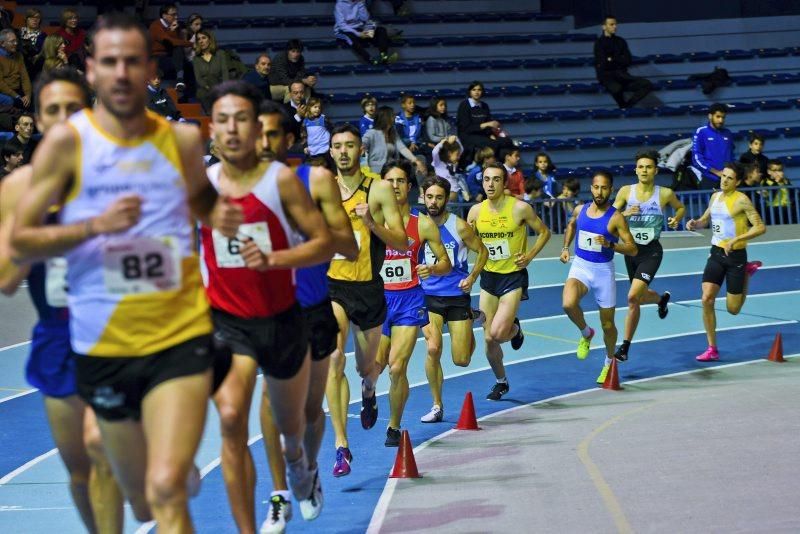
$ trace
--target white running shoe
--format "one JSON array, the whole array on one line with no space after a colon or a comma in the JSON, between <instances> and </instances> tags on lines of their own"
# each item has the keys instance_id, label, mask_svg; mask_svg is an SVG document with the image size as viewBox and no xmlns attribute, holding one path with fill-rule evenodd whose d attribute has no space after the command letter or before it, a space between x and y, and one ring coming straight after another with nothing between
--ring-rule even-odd
<instances>
[{"instance_id":1,"label":"white running shoe","mask_svg":"<svg viewBox=\"0 0 800 534\"><path fill-rule=\"evenodd\" d=\"M282 495L276 494L271 497L267 519L262 524L260 528L260 534L281 534L285 532L287 523L292 518L292 509L291 502L287 501Z\"/></svg>"},{"instance_id":2,"label":"white running shoe","mask_svg":"<svg viewBox=\"0 0 800 534\"><path fill-rule=\"evenodd\" d=\"M319 470L318 468L313 471L314 480L312 490L308 498L299 501L299 505L302 516L305 521L311 521L317 518L320 514L322 510L324 501L319 474Z\"/></svg>"},{"instance_id":3,"label":"white running shoe","mask_svg":"<svg viewBox=\"0 0 800 534\"><path fill-rule=\"evenodd\" d=\"M431 408L430 412L420 418L420 421L424 423L432 423L441 422L443 419L443 411L441 407L437 405L435 405Z\"/></svg>"}]
</instances>

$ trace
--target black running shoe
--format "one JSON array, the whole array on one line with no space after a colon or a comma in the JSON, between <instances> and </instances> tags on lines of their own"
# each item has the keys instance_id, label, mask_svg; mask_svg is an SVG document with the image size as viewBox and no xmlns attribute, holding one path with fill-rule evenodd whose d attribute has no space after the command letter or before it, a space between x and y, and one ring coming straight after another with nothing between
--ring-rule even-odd
<instances>
[{"instance_id":1,"label":"black running shoe","mask_svg":"<svg viewBox=\"0 0 800 534\"><path fill-rule=\"evenodd\" d=\"M668 314L669 310L668 309L668 305L671 295L669 291L665 291L658 303L658 315L660 319L664 319Z\"/></svg>"},{"instance_id":2,"label":"black running shoe","mask_svg":"<svg viewBox=\"0 0 800 534\"><path fill-rule=\"evenodd\" d=\"M502 383L496 382L489 393L486 398L488 400L497 401L501 399L503 395L504 395L508 392L510 388L508 383Z\"/></svg>"},{"instance_id":3,"label":"black running shoe","mask_svg":"<svg viewBox=\"0 0 800 534\"><path fill-rule=\"evenodd\" d=\"M627 361L628 357L628 351L629 345L623 343L619 347L614 354L614 358L621 362Z\"/></svg>"},{"instance_id":4,"label":"black running shoe","mask_svg":"<svg viewBox=\"0 0 800 534\"><path fill-rule=\"evenodd\" d=\"M386 433L385 447L399 447L401 436L401 430L388 427Z\"/></svg>"},{"instance_id":5,"label":"black running shoe","mask_svg":"<svg viewBox=\"0 0 800 534\"><path fill-rule=\"evenodd\" d=\"M516 335L510 340L512 348L515 350L519 350L522 345L524 340L524 336L519 320L515 316L514 324L518 326L518 331Z\"/></svg>"},{"instance_id":6,"label":"black running shoe","mask_svg":"<svg viewBox=\"0 0 800 534\"><path fill-rule=\"evenodd\" d=\"M362 379L362 403L360 415L361 422L363 429L371 429L376 423L378 415L376 393L374 389L372 394L369 398L365 394L366 389Z\"/></svg>"}]
</instances>

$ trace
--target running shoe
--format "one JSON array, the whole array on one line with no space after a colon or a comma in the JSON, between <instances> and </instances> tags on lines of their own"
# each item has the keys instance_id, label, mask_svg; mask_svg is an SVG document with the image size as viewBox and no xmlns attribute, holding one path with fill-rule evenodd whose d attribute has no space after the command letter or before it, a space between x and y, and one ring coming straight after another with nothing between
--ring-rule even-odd
<instances>
[{"instance_id":1,"label":"running shoe","mask_svg":"<svg viewBox=\"0 0 800 534\"><path fill-rule=\"evenodd\" d=\"M614 358L621 362L627 361L628 357L629 344L622 343L619 347L614 354Z\"/></svg>"},{"instance_id":2,"label":"running shoe","mask_svg":"<svg viewBox=\"0 0 800 534\"><path fill-rule=\"evenodd\" d=\"M473 327L481 327L484 323L486 318L485 314L482 310L478 309L472 309L471 311L473 323Z\"/></svg>"},{"instance_id":3,"label":"running shoe","mask_svg":"<svg viewBox=\"0 0 800 534\"><path fill-rule=\"evenodd\" d=\"M751 262L747 262L745 265L745 270L748 275L752 277L763 264L761 261L756 260Z\"/></svg>"},{"instance_id":4,"label":"running shoe","mask_svg":"<svg viewBox=\"0 0 800 534\"><path fill-rule=\"evenodd\" d=\"M307 499L301 500L299 502L300 511L302 516L305 521L311 521L315 519L320 515L324 502L319 473L319 469L318 468L314 470L314 479L312 489Z\"/></svg>"},{"instance_id":5,"label":"running shoe","mask_svg":"<svg viewBox=\"0 0 800 534\"><path fill-rule=\"evenodd\" d=\"M658 315L660 319L664 319L668 314L669 310L668 309L668 304L672 295L669 291L665 291L661 297L658 303Z\"/></svg>"},{"instance_id":6,"label":"running shoe","mask_svg":"<svg viewBox=\"0 0 800 534\"><path fill-rule=\"evenodd\" d=\"M696 360L702 362L711 362L719 360L719 354L717 349L713 347L708 347L704 352L696 357Z\"/></svg>"},{"instance_id":7,"label":"running shoe","mask_svg":"<svg viewBox=\"0 0 800 534\"><path fill-rule=\"evenodd\" d=\"M386 433L385 447L399 447L401 436L401 430L388 427Z\"/></svg>"},{"instance_id":8,"label":"running shoe","mask_svg":"<svg viewBox=\"0 0 800 534\"><path fill-rule=\"evenodd\" d=\"M311 493L314 481L314 472L309 471L308 466L308 462L305 453L301 447L301 455L296 461L286 461L288 483L296 500L300 500Z\"/></svg>"},{"instance_id":9,"label":"running shoe","mask_svg":"<svg viewBox=\"0 0 800 534\"><path fill-rule=\"evenodd\" d=\"M588 338L582 336L578 343L578 348L576 353L577 357L581 360L585 359L588 355L590 351L590 346L592 338L595 334L594 330L590 328L590 334Z\"/></svg>"},{"instance_id":10,"label":"running shoe","mask_svg":"<svg viewBox=\"0 0 800 534\"><path fill-rule=\"evenodd\" d=\"M443 419L443 411L441 407L435 404L431 409L429 413L421 417L420 421L424 423L432 423L441 422Z\"/></svg>"},{"instance_id":11,"label":"running shoe","mask_svg":"<svg viewBox=\"0 0 800 534\"><path fill-rule=\"evenodd\" d=\"M291 502L287 501L282 495L273 495L270 499L269 509L267 518L262 524L260 528L260 534L281 534L285 532L287 523L292 518L292 509Z\"/></svg>"},{"instance_id":12,"label":"running shoe","mask_svg":"<svg viewBox=\"0 0 800 534\"><path fill-rule=\"evenodd\" d=\"M502 396L508 392L510 388L508 382L504 383L496 382L486 397L487 400L498 401L502 398Z\"/></svg>"},{"instance_id":13,"label":"running shoe","mask_svg":"<svg viewBox=\"0 0 800 534\"><path fill-rule=\"evenodd\" d=\"M362 428L366 429L370 429L375 425L378 415L376 392L373 388L373 394L369 397L365 396L366 389L363 379L362 381L362 404L360 414Z\"/></svg>"},{"instance_id":14,"label":"running shoe","mask_svg":"<svg viewBox=\"0 0 800 534\"><path fill-rule=\"evenodd\" d=\"M353 457L348 447L338 447L336 451L336 459L333 470L333 476L338 478L350 474L351 470L350 464L352 463Z\"/></svg>"},{"instance_id":15,"label":"running shoe","mask_svg":"<svg viewBox=\"0 0 800 534\"><path fill-rule=\"evenodd\" d=\"M518 326L518 331L516 335L510 340L512 348L515 350L519 350L523 344L524 338L524 334L521 327L519 320L515 316L514 320L514 324Z\"/></svg>"},{"instance_id":16,"label":"running shoe","mask_svg":"<svg viewBox=\"0 0 800 534\"><path fill-rule=\"evenodd\" d=\"M201 477L199 469L197 465L193 465L187 477L187 493L189 498L193 498L199 494L201 486Z\"/></svg>"},{"instance_id":17,"label":"running shoe","mask_svg":"<svg viewBox=\"0 0 800 534\"><path fill-rule=\"evenodd\" d=\"M598 376L596 380L596 383L601 385L604 384L610 368L610 364L607 364L603 366L603 367L600 374Z\"/></svg>"}]
</instances>

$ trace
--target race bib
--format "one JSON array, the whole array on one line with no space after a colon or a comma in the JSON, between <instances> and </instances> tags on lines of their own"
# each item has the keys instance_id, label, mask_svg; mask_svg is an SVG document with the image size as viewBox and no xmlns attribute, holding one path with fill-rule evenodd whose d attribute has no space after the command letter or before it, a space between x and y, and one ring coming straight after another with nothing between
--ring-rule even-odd
<instances>
[{"instance_id":1,"label":"race bib","mask_svg":"<svg viewBox=\"0 0 800 534\"><path fill-rule=\"evenodd\" d=\"M45 267L45 293L46 301L49 306L59 308L67 306L67 283L66 281L67 259L58 257L60 258L52 258L47 261Z\"/></svg>"},{"instance_id":2,"label":"race bib","mask_svg":"<svg viewBox=\"0 0 800 534\"><path fill-rule=\"evenodd\" d=\"M358 250L360 251L361 249L361 236L360 232L355 232L354 230L354 235ZM347 259L344 255L337 253L332 257L332 260L347 260Z\"/></svg>"},{"instance_id":3,"label":"race bib","mask_svg":"<svg viewBox=\"0 0 800 534\"><path fill-rule=\"evenodd\" d=\"M412 278L411 262L409 258L403 258L401 259L385 260L381 270L381 276L385 283L399 283L410 282Z\"/></svg>"},{"instance_id":4,"label":"race bib","mask_svg":"<svg viewBox=\"0 0 800 534\"><path fill-rule=\"evenodd\" d=\"M634 240L638 244L645 245L651 242L655 237L655 230L652 228L636 228L631 230Z\"/></svg>"},{"instance_id":5,"label":"race bib","mask_svg":"<svg viewBox=\"0 0 800 534\"><path fill-rule=\"evenodd\" d=\"M580 230L578 234L578 241L577 246L582 249L586 251L601 252L602 247L599 243L595 242L595 237L598 237L600 234Z\"/></svg>"},{"instance_id":6,"label":"race bib","mask_svg":"<svg viewBox=\"0 0 800 534\"><path fill-rule=\"evenodd\" d=\"M723 225L719 223L714 223L712 220L711 228L713 237L723 241L726 238L724 230Z\"/></svg>"},{"instance_id":7,"label":"race bib","mask_svg":"<svg viewBox=\"0 0 800 534\"><path fill-rule=\"evenodd\" d=\"M428 244L426 242L424 249L425 261L426 265L433 265L438 261L436 256ZM455 266L453 249L449 248L445 248L448 257L452 266Z\"/></svg>"},{"instance_id":8,"label":"race bib","mask_svg":"<svg viewBox=\"0 0 800 534\"><path fill-rule=\"evenodd\" d=\"M246 266L245 262L239 252L248 238L253 240L258 247L264 254L268 254L272 252L272 245L268 227L266 222L258 222L239 225L239 230L236 237L229 238L220 233L216 230L212 230L212 237L217 266L220 268L242 268Z\"/></svg>"},{"instance_id":9,"label":"race bib","mask_svg":"<svg viewBox=\"0 0 800 534\"><path fill-rule=\"evenodd\" d=\"M103 245L103 273L106 290L112 294L142 294L179 289L181 281L181 258L177 243L174 237L165 236L160 238L134 237L111 240Z\"/></svg>"},{"instance_id":10,"label":"race bib","mask_svg":"<svg viewBox=\"0 0 800 534\"><path fill-rule=\"evenodd\" d=\"M487 241L484 242L488 250L489 256L489 260L496 261L507 259L511 257L510 247L507 239L499 239L501 240Z\"/></svg>"}]
</instances>

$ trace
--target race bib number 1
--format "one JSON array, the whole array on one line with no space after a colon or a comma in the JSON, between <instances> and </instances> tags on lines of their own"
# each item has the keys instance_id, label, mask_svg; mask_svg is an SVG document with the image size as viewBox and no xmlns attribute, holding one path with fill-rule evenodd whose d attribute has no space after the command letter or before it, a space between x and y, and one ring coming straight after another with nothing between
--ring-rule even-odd
<instances>
[{"instance_id":1,"label":"race bib number 1","mask_svg":"<svg viewBox=\"0 0 800 534\"><path fill-rule=\"evenodd\" d=\"M409 258L402 258L404 259L385 260L381 270L381 276L385 283L399 283L410 282L412 279L411 262Z\"/></svg>"},{"instance_id":2,"label":"race bib number 1","mask_svg":"<svg viewBox=\"0 0 800 534\"><path fill-rule=\"evenodd\" d=\"M654 239L655 235L655 230L652 228L632 228L631 230L634 240L638 244L645 245L649 243Z\"/></svg>"},{"instance_id":3,"label":"race bib number 1","mask_svg":"<svg viewBox=\"0 0 800 534\"><path fill-rule=\"evenodd\" d=\"M181 281L181 258L177 243L174 238L167 236L159 238L137 237L112 240L103 245L103 273L106 290L113 294L142 294L179 289Z\"/></svg>"},{"instance_id":4,"label":"race bib number 1","mask_svg":"<svg viewBox=\"0 0 800 534\"><path fill-rule=\"evenodd\" d=\"M510 247L507 239L501 239L503 240L487 241L484 242L487 248L489 255L489 260L496 261L507 259L511 257Z\"/></svg>"},{"instance_id":5,"label":"race bib number 1","mask_svg":"<svg viewBox=\"0 0 800 534\"><path fill-rule=\"evenodd\" d=\"M46 262L45 271L45 295L48 306L59 308L67 306L67 284L66 280L67 262L65 258L51 258Z\"/></svg>"},{"instance_id":6,"label":"race bib number 1","mask_svg":"<svg viewBox=\"0 0 800 534\"><path fill-rule=\"evenodd\" d=\"M242 268L246 266L245 262L239 252L244 245L244 240L252 239L259 248L264 254L268 254L272 252L272 244L266 221L239 225L239 233L233 238L227 238L216 230L212 230L212 236L217 266L220 268Z\"/></svg>"},{"instance_id":7,"label":"race bib number 1","mask_svg":"<svg viewBox=\"0 0 800 534\"><path fill-rule=\"evenodd\" d=\"M577 244L579 248L588 251L599 252L602 250L602 246L595 241L595 237L599 237L599 234L594 233L586 231L580 230L578 234L578 240Z\"/></svg>"}]
</instances>

